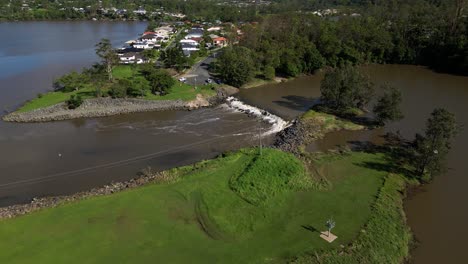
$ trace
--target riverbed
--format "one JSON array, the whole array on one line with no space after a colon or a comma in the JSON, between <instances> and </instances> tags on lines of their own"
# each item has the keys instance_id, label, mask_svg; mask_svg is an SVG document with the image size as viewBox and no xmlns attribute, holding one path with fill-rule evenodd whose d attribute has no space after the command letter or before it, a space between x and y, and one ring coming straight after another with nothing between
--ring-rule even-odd
<instances>
[{"instance_id":1,"label":"riverbed","mask_svg":"<svg viewBox=\"0 0 468 264\"><path fill-rule=\"evenodd\" d=\"M38 124L19 124L0 122L0 206L28 201L38 196L67 194L88 189L115 181L121 181L133 178L140 169L150 166L159 170L191 163L203 159L211 158L227 150L258 144L259 126L268 131L269 126L223 105L216 108L193 111L172 111L143 113L92 119L84 119ZM145 29L146 23L134 22L20 22L16 23L0 23L0 32L7 36L0 44L0 111L11 111L25 101L51 89L53 79L71 70L77 70L90 65L97 60L92 46L103 37L108 37L116 46L135 37ZM450 170L407 201L406 205L408 221L420 243L414 253L414 263L457 263L464 258L465 238L468 234L468 211L463 203L468 197L468 193L464 189L468 182L466 175L468 164L465 160L468 143L468 130L464 129L457 138L448 160ZM379 141L384 133L400 131L403 136L411 138L422 129L429 114L435 107L444 107L455 113L461 123L468 123L468 78L436 73L417 66L386 65L382 66L369 66L364 68L378 86L386 82L402 89L404 119L383 129L366 132L339 132L330 134L312 146L312 150L324 150L356 140L363 141ZM245 102L267 110L288 120L294 119L315 103L320 94L319 88L322 75L318 74L275 85L270 85L242 91L238 96Z\"/></svg>"}]
</instances>

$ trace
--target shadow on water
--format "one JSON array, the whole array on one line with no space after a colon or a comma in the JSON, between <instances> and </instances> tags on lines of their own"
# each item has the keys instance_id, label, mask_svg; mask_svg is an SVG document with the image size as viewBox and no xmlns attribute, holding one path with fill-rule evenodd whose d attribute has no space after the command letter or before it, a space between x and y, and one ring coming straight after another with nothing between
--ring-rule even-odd
<instances>
[{"instance_id":1,"label":"shadow on water","mask_svg":"<svg viewBox=\"0 0 468 264\"><path fill-rule=\"evenodd\" d=\"M283 107L284 107L298 111L304 111L308 109L318 102L320 100L317 98L300 96L292 95L286 95L288 96L281 96L283 97L281 98L285 100L279 100L273 101L274 103Z\"/></svg>"}]
</instances>

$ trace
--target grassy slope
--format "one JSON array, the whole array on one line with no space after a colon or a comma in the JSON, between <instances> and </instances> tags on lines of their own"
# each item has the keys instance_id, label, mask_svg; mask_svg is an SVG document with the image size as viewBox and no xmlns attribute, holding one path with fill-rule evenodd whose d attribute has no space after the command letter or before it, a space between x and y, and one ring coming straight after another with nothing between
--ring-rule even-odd
<instances>
[{"instance_id":1,"label":"grassy slope","mask_svg":"<svg viewBox=\"0 0 468 264\"><path fill-rule=\"evenodd\" d=\"M402 193L405 189L406 183L405 179L399 175L391 174L386 177L384 185L381 189L375 204L374 204L371 218L357 239L345 250L334 250L315 255L302 256L293 262L296 263L306 263L337 264L339 263L348 264L384 263L395 264L403 263L409 255L409 245L412 239L411 233L405 222L405 217Z\"/></svg>"},{"instance_id":2,"label":"grassy slope","mask_svg":"<svg viewBox=\"0 0 468 264\"><path fill-rule=\"evenodd\" d=\"M24 104L17 112L26 112L41 108L47 107L67 101L72 94L80 94L84 99L93 98L95 93L95 87L87 87L82 90L68 93L60 92L50 92L45 94L40 98L36 98ZM199 87L195 90L192 86L178 82L171 88L169 95L161 96L157 96L149 92L142 98L149 100L179 100L190 101L195 99L197 94L199 93L205 96L211 96L217 93L211 88L214 86L208 85ZM116 79L122 79L131 78L133 74L132 66L125 65L121 65L114 68L113 74ZM102 92L106 92L106 88L104 88ZM136 78L143 78L141 75Z\"/></svg>"},{"instance_id":3,"label":"grassy slope","mask_svg":"<svg viewBox=\"0 0 468 264\"><path fill-rule=\"evenodd\" d=\"M240 193L230 188L235 180L244 176L260 184L270 180L266 175L278 175L277 171L287 165L283 161L295 163L287 169L286 186L294 187L297 179L304 179L304 169L291 155L273 150L265 150L262 157L258 158L256 150L245 150L226 157L206 162L197 170L187 173L182 179L170 184L154 184L104 197L97 197L20 217L0 222L0 248L9 250L0 250L0 263L143 263L163 261L167 263L199 263L216 262L231 263L254 262L276 262L313 250L328 250L350 242L370 217L372 204L385 176L385 172L377 171L357 165L366 162L380 162L382 156L358 153L329 161L323 161L317 166L326 166L325 175L332 182L330 190L322 191L309 189L305 191L284 190L276 192L266 191L267 197L266 202L256 205L247 202ZM336 243L329 244L320 239L314 229L323 230L325 221L332 215L338 225L333 231L340 236ZM181 173L193 167L187 167L172 173Z\"/></svg>"}]
</instances>

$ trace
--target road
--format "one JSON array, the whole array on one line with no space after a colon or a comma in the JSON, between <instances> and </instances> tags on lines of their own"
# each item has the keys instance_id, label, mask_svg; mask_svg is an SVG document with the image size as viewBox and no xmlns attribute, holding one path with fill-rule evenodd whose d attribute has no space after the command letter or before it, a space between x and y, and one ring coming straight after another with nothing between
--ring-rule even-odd
<instances>
[{"instance_id":1,"label":"road","mask_svg":"<svg viewBox=\"0 0 468 264\"><path fill-rule=\"evenodd\" d=\"M180 77L184 77L187 79L187 83L191 85L204 85L206 80L212 77L208 70L210 64L215 60L219 53L219 51L216 51L205 59L200 62L197 63L189 70L183 75Z\"/></svg>"}]
</instances>

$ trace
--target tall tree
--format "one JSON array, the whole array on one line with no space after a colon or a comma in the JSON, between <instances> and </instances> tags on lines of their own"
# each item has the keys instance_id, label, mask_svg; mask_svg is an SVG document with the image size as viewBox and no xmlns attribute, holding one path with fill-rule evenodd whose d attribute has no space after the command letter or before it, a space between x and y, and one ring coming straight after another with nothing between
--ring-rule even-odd
<instances>
[{"instance_id":1,"label":"tall tree","mask_svg":"<svg viewBox=\"0 0 468 264\"><path fill-rule=\"evenodd\" d=\"M218 59L218 70L221 77L227 84L237 87L240 87L249 81L253 77L254 73L254 63L252 58L252 54L250 50L244 47L235 46L237 47L225 49L221 55Z\"/></svg>"},{"instance_id":2,"label":"tall tree","mask_svg":"<svg viewBox=\"0 0 468 264\"><path fill-rule=\"evenodd\" d=\"M96 53L101 59L102 63L106 66L106 70L108 77L109 81L112 81L113 79L112 73L113 67L117 64L119 59L112 46L112 45L109 40L104 38L97 44L96 45Z\"/></svg>"},{"instance_id":3,"label":"tall tree","mask_svg":"<svg viewBox=\"0 0 468 264\"><path fill-rule=\"evenodd\" d=\"M403 118L403 115L400 109L400 105L402 101L401 91L387 84L382 87L385 91L383 95L379 98L373 110L377 120L382 125L389 121L395 121Z\"/></svg>"},{"instance_id":4,"label":"tall tree","mask_svg":"<svg viewBox=\"0 0 468 264\"><path fill-rule=\"evenodd\" d=\"M414 157L412 161L415 167L417 175L420 177L427 175L429 179L445 170L445 159L451 148L451 144L459 129L454 114L442 108L437 108L432 112L430 117L427 121L426 125L425 136L417 134L413 143L414 151Z\"/></svg>"},{"instance_id":5,"label":"tall tree","mask_svg":"<svg viewBox=\"0 0 468 264\"><path fill-rule=\"evenodd\" d=\"M321 83L321 100L330 109L339 113L344 113L352 108L364 109L372 97L374 92L373 85L370 81L369 77L359 72L356 66L349 65L348 63L337 68L332 69L327 72Z\"/></svg>"}]
</instances>

